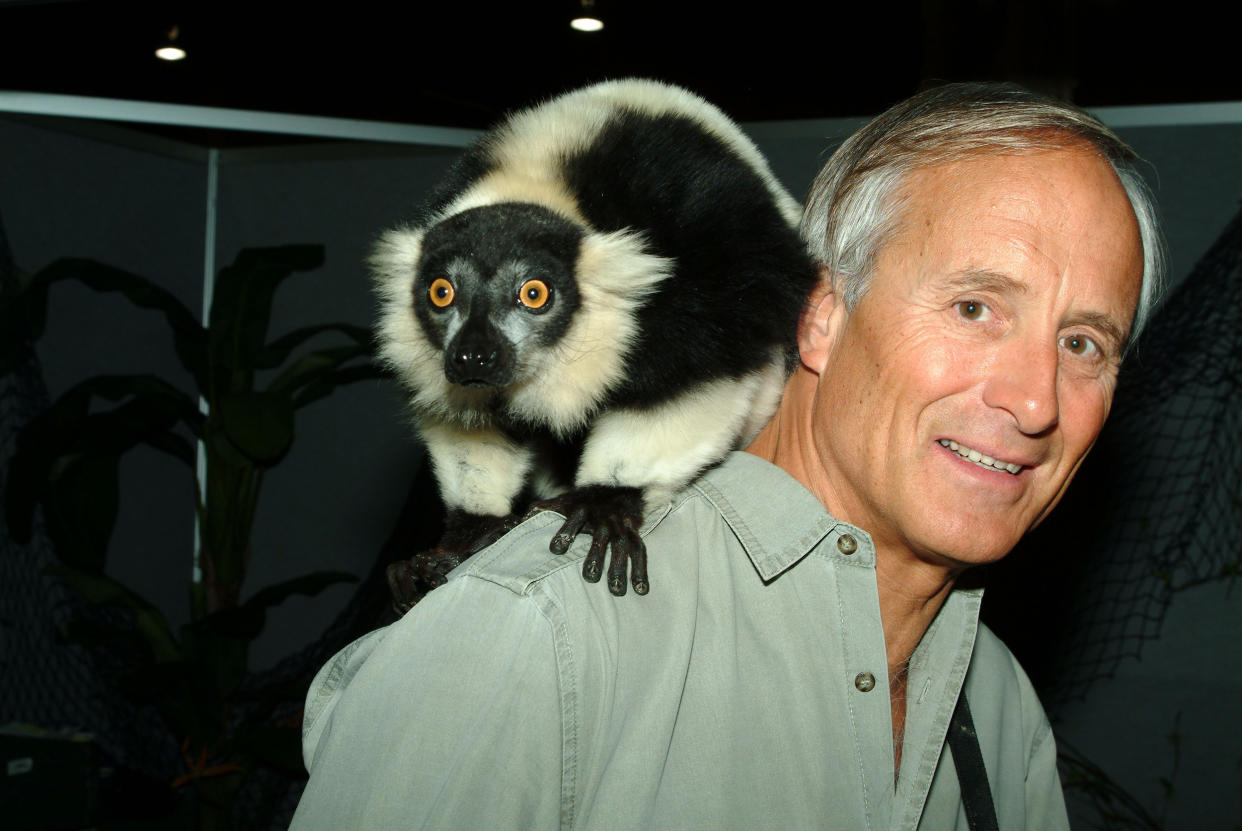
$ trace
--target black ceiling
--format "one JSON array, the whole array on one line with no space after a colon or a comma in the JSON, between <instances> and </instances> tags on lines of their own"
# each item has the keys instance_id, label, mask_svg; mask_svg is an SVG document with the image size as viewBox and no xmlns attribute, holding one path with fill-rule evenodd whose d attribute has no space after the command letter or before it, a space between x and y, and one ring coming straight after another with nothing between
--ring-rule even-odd
<instances>
[{"instance_id":1,"label":"black ceiling","mask_svg":"<svg viewBox=\"0 0 1242 831\"><path fill-rule=\"evenodd\" d=\"M912 0L794 3L741 0L730 5L646 0L596 0L607 27L601 34L578 34L566 26L575 0L487 2L278 4L211 2L0 2L0 89L51 92L424 124L482 127L508 110L591 80L637 74L677 82L696 90L742 121L864 115L939 80L980 79L1017 80L1089 106L1242 99L1242 65L1223 11L1207 13L1188 3L1137 4L1114 0L1049 0L1014 4L992 0ZM151 51L162 29L177 24L191 56L174 65L155 60Z\"/></svg>"}]
</instances>

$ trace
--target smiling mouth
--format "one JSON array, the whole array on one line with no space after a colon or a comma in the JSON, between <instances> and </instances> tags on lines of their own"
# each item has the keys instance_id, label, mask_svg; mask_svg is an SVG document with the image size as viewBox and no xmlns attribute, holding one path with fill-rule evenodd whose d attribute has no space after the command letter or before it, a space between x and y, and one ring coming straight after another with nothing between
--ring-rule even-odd
<instances>
[{"instance_id":1,"label":"smiling mouth","mask_svg":"<svg viewBox=\"0 0 1242 831\"><path fill-rule=\"evenodd\" d=\"M1004 472L1015 475L1023 469L1022 465L995 459L976 450L960 445L954 441L946 439L939 439L939 444L956 453L960 458L974 463L989 470Z\"/></svg>"}]
</instances>

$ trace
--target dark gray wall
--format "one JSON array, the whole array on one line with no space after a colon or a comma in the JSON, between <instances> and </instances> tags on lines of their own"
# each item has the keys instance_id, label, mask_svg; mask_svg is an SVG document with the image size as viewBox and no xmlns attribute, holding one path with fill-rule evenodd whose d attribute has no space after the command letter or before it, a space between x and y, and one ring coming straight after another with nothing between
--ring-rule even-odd
<instances>
[{"instance_id":1,"label":"dark gray wall","mask_svg":"<svg viewBox=\"0 0 1242 831\"><path fill-rule=\"evenodd\" d=\"M0 120L0 205L16 264L25 271L35 271L62 257L90 257L148 277L168 289L197 314L201 310L205 215L205 175L202 163L66 133L55 127ZM184 464L142 446L122 460L120 510L107 571L161 607L174 627L188 620L187 585L193 549L193 479ZM189 390L193 386L173 353L167 327L159 314L137 310L123 299L66 282L51 290L47 331L37 347L50 393L53 399L80 380L98 374L153 373Z\"/></svg>"},{"instance_id":2,"label":"dark gray wall","mask_svg":"<svg viewBox=\"0 0 1242 831\"><path fill-rule=\"evenodd\" d=\"M1242 125L1200 125L1196 126L1124 127L1117 132L1151 165L1147 177L1161 205L1170 252L1170 275L1174 284L1182 280L1236 212L1242 199Z\"/></svg>"}]
</instances>

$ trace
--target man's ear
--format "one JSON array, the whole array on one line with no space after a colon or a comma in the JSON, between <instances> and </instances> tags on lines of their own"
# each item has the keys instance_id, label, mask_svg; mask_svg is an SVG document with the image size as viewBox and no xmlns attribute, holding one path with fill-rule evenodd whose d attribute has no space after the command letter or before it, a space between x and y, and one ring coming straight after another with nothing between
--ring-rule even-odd
<instances>
[{"instance_id":1,"label":"man's ear","mask_svg":"<svg viewBox=\"0 0 1242 831\"><path fill-rule=\"evenodd\" d=\"M819 283L812 292L800 320L798 338L801 361L804 367L819 375L826 365L847 313L838 291L833 284L832 276L825 268L821 268Z\"/></svg>"}]
</instances>

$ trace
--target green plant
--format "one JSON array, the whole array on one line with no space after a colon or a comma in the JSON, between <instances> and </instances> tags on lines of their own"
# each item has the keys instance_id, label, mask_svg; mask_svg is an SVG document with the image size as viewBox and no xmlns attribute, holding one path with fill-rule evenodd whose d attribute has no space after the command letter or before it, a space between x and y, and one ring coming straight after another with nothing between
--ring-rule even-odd
<instances>
[{"instance_id":1,"label":"green plant","mask_svg":"<svg viewBox=\"0 0 1242 831\"><path fill-rule=\"evenodd\" d=\"M61 259L0 296L0 326L7 336L0 348L0 375L12 371L17 331L36 339L44 332L50 287L71 280L101 292L117 292L139 307L161 313L171 329L173 349L197 388L190 392L150 375L108 375L85 379L63 394L21 432L5 489L7 522L15 539L30 539L36 507L40 508L62 562L53 571L90 602L128 608L132 625L102 634L79 627L64 634L71 639L125 646L133 667L122 686L137 700L156 705L182 744L187 766L177 784L195 783L201 805L216 805L210 825L225 825L241 775L253 759L300 769L296 728L259 727L262 708L251 708L248 724L239 724L232 703L246 674L249 645L263 628L267 611L293 594L311 595L353 576L335 572L312 573L258 591L243 603L239 600L252 554L250 540L264 473L284 458L294 439L295 412L343 385L379 375L369 359L371 334L363 328L335 322L302 328L268 341L274 291L288 277L320 266L324 254L318 245L243 250L219 275L205 327L175 296L143 277L86 259ZM190 623L175 634L156 606L103 573L118 504L118 469L121 456L142 443L182 461L195 484L201 576L190 581ZM314 337L343 336L345 343L297 352ZM206 466L202 484L196 474L200 449Z\"/></svg>"}]
</instances>

